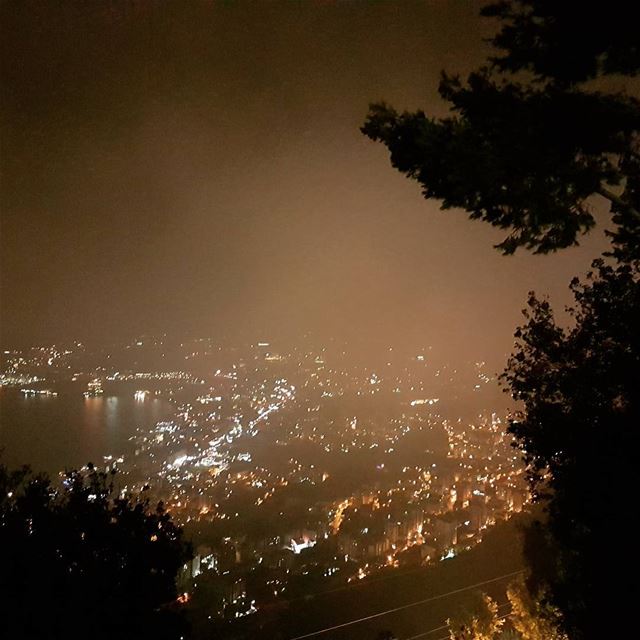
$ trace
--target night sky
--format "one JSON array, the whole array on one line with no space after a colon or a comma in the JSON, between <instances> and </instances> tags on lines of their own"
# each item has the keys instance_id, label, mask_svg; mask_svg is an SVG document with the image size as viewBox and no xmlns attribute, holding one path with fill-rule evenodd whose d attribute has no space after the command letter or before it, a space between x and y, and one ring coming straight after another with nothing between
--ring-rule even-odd
<instances>
[{"instance_id":1,"label":"night sky","mask_svg":"<svg viewBox=\"0 0 640 640\"><path fill-rule=\"evenodd\" d=\"M508 351L528 290L547 291L560 307L569 300L565 289L572 275L583 272L605 246L601 228L583 240L581 247L550 256L502 257L492 246L506 235L457 212L439 212L437 203L423 200L418 187L391 168L386 149L367 140L359 131L370 102L383 99L397 107L445 114L436 90L441 69L465 73L483 62L493 25L477 17L480 3L437 0L422 2L57 2L1 3L2 114L1 341L4 347L68 340L114 341L148 333L219 336L233 342L262 338L293 340L309 330L320 338L357 339L362 345L435 345L455 356L501 356Z\"/></svg>"}]
</instances>

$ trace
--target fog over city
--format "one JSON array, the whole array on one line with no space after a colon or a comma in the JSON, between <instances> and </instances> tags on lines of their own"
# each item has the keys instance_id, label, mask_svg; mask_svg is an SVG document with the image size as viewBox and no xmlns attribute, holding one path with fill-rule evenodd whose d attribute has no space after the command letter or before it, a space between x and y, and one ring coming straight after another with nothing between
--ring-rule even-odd
<instances>
[{"instance_id":1,"label":"fog over city","mask_svg":"<svg viewBox=\"0 0 640 640\"><path fill-rule=\"evenodd\" d=\"M82 7L49 3L8 3L3 6L2 97L2 344L9 347L77 340L97 343L149 333L173 333L177 337L222 336L232 342L251 342L263 337L297 340L309 331L324 339L357 340L365 352L371 344L431 344L453 357L483 357L501 368L529 289L547 292L562 305L568 302L565 284L605 247L601 229L581 240L582 246L545 258L521 252L505 260L492 247L506 234L467 220L464 212L439 213L437 202L423 200L418 186L389 170L387 152L366 139L359 130L370 102L383 99L400 108L447 112L436 90L443 67L464 74L480 63L489 49L481 40L493 31L492 22L478 17L479 2L451 3L167 3L160 8L145 2L117 3L88 2Z\"/></svg>"}]
</instances>

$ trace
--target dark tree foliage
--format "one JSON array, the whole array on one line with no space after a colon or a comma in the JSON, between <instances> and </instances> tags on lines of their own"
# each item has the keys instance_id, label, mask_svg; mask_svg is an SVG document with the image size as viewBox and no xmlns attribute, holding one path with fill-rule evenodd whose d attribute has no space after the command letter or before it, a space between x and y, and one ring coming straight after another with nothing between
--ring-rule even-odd
<instances>
[{"instance_id":1,"label":"dark tree foliage","mask_svg":"<svg viewBox=\"0 0 640 640\"><path fill-rule=\"evenodd\" d=\"M370 138L388 146L393 166L420 184L425 198L441 199L443 209L463 208L470 216L511 232L498 247L507 254L522 246L541 254L576 244L579 236L595 225L589 198L597 194L609 200L615 228L612 232L616 256L640 258L640 101L626 94L597 91L589 81L611 74L635 75L640 69L640 54L635 4L619 0L602 3L544 0L515 0L488 5L482 14L500 19L503 25L493 42L499 53L463 83L458 77L443 74L439 93L452 106L449 118L432 118L422 111L400 113L385 103L372 104L362 131Z\"/></svg>"},{"instance_id":2,"label":"dark tree foliage","mask_svg":"<svg viewBox=\"0 0 640 640\"><path fill-rule=\"evenodd\" d=\"M529 71L537 78L549 79L559 85L567 86L595 78L601 74L636 75L640 66L640 41L638 37L637 14L632 2L583 2L579 0L509 0L490 3L480 13L485 16L499 18L503 23L500 31L491 42L504 53L491 59L499 69L510 72Z\"/></svg>"},{"instance_id":3,"label":"dark tree foliage","mask_svg":"<svg viewBox=\"0 0 640 640\"><path fill-rule=\"evenodd\" d=\"M548 525L551 538L532 550L534 570L550 584L553 602L563 613L565 628L571 638L614 637L613 628L628 618L618 613L638 597L637 577L620 566L625 548L625 521L639 476L635 451L640 420L640 269L629 265L610 266L599 260L583 284L576 279L571 284L576 306L569 311L574 321L569 329L557 325L549 303L531 294L526 324L516 332L517 344L504 377L515 398L524 402L526 413L509 427L524 455L532 486L538 498L547 499ZM610 635L602 636L601 622L605 621Z\"/></svg>"},{"instance_id":4,"label":"dark tree foliage","mask_svg":"<svg viewBox=\"0 0 640 640\"><path fill-rule=\"evenodd\" d=\"M165 606L177 598L175 579L179 569L188 557L189 549L182 539L182 533L159 503L153 510L145 499L118 496L113 484L113 475L97 471L90 465L87 472L68 472L60 487L53 486L46 476L32 475L27 467L12 472L0 464L0 629L7 631L0 636L10 638L180 638L183 632L180 618Z\"/></svg>"},{"instance_id":5,"label":"dark tree foliage","mask_svg":"<svg viewBox=\"0 0 640 640\"><path fill-rule=\"evenodd\" d=\"M523 415L509 427L524 457L534 495L547 506L547 520L528 531L526 546L532 567L531 586L544 587L553 605L561 611L564 630L570 639L627 637L629 613L638 595L636 574L625 563L626 554L633 554L633 541L627 544L632 492L640 480L635 445L640 418L640 101L628 95L606 91L609 75L636 75L640 70L640 42L636 3L614 0L604 3L550 0L509 0L488 5L482 14L500 20L501 27L492 42L498 53L465 81L444 74L439 92L451 105L451 116L439 120L421 112L401 114L385 104L372 105L362 132L389 147L392 165L420 184L425 197L442 199L442 208L463 208L473 217L510 231L499 247L507 255L522 246L541 254L576 244L579 236L593 227L592 196L600 195L610 202L612 249L606 261L598 260L584 283L574 279L571 286L575 301L569 329L557 324L549 302L531 294L526 325L516 332L517 345L503 378L512 394L525 405Z\"/></svg>"}]
</instances>

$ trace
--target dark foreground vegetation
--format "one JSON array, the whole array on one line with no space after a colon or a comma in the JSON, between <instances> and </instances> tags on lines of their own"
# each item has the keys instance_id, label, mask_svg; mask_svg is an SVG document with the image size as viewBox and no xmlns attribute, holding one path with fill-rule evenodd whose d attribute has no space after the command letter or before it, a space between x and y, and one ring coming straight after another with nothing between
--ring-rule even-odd
<instances>
[{"instance_id":1,"label":"dark foreground vegetation","mask_svg":"<svg viewBox=\"0 0 640 640\"><path fill-rule=\"evenodd\" d=\"M547 601L561 612L560 627L572 639L612 637L629 631L620 611L631 609L638 591L635 576L619 570L620 532L611 523L624 520L638 476L634 442L640 421L640 101L628 93L610 89L640 72L640 48L633 4L620 1L598 3L509 0L487 4L482 15L499 20L494 56L465 80L444 74L439 91L452 108L450 117L433 118L421 111L400 113L384 103L372 105L362 133L388 147L393 167L419 183L425 197L441 200L443 209L462 208L473 218L509 231L497 248L507 255L522 247L541 254L569 247L596 224L595 208L606 202L611 250L594 262L592 274L570 283L575 300L569 327L559 325L547 300L531 294L525 325L516 332L517 345L503 379L513 397L524 402L525 413L509 427L524 455L534 496L548 507L548 526L538 528L546 538L547 552L530 555L532 589L545 591ZM498 637L499 629L482 636L468 629L460 637Z\"/></svg>"},{"instance_id":2,"label":"dark foreground vegetation","mask_svg":"<svg viewBox=\"0 0 640 640\"><path fill-rule=\"evenodd\" d=\"M61 483L54 484L45 476L32 474L27 468L11 471L0 464L0 618L3 628L2 637L13 638L178 638L184 623L168 605L176 599L176 573L191 553L179 530L160 504L152 506L143 497L121 496L117 490L114 475L96 471L92 466L82 472L68 472Z\"/></svg>"}]
</instances>

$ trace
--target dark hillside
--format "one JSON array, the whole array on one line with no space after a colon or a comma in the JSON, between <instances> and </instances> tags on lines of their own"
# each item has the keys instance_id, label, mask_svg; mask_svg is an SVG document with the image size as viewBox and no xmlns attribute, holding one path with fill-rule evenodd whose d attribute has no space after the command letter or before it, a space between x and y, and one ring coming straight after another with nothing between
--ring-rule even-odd
<instances>
[{"instance_id":1,"label":"dark hillside","mask_svg":"<svg viewBox=\"0 0 640 640\"><path fill-rule=\"evenodd\" d=\"M531 515L522 515L496 526L477 547L454 558L443 561L434 566L410 570L395 570L385 576L380 574L357 584L312 597L291 602L278 610L253 616L238 624L223 628L208 626L204 620L194 620L194 630L197 638L216 637L237 640L289 640L412 603L445 594L451 594L425 603L307 637L314 640L373 640L381 631L391 630L402 640L439 627L450 617L467 608L472 608L481 592L489 594L500 603L505 601L505 589L510 580L517 576L507 576L525 567L522 551L522 526L531 519ZM506 576L474 589L465 588L502 576ZM439 638L437 633L426 637Z\"/></svg>"}]
</instances>

